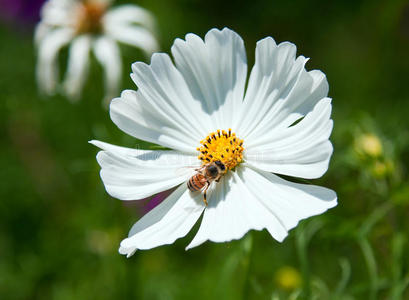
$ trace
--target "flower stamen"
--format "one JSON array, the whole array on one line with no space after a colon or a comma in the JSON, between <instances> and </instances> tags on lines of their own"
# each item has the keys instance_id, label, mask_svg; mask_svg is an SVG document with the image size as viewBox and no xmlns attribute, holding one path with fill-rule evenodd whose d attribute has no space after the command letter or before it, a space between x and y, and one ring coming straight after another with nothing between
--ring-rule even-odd
<instances>
[{"instance_id":1,"label":"flower stamen","mask_svg":"<svg viewBox=\"0 0 409 300\"><path fill-rule=\"evenodd\" d=\"M77 34L86 33L99 33L102 29L102 24L101 20L105 13L107 8L107 4L101 1L102 2L91 0L86 0L81 3L78 9L78 17L76 27Z\"/></svg>"},{"instance_id":2,"label":"flower stamen","mask_svg":"<svg viewBox=\"0 0 409 300\"><path fill-rule=\"evenodd\" d=\"M206 138L201 141L202 146L197 148L200 153L198 159L202 161L202 164L206 164L210 162L220 161L226 166L226 170L231 170L243 160L243 141L237 137L229 127L228 132L224 130L218 130L209 134Z\"/></svg>"}]
</instances>

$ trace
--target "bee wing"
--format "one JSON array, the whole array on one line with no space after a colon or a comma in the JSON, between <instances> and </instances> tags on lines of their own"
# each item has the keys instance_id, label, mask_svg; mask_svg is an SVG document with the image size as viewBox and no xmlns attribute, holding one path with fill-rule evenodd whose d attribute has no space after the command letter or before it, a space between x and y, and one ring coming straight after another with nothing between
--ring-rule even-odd
<instances>
[{"instance_id":1,"label":"bee wing","mask_svg":"<svg viewBox=\"0 0 409 300\"><path fill-rule=\"evenodd\" d=\"M176 169L175 174L177 176L189 175L192 176L196 173L197 173L198 168L200 168L201 167L193 166L186 166L184 167L183 167Z\"/></svg>"}]
</instances>

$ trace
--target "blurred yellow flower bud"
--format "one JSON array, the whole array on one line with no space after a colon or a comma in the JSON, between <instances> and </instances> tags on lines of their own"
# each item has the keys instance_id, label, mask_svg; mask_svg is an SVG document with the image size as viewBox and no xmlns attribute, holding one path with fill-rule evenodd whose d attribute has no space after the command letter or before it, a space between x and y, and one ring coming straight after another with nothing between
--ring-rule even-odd
<instances>
[{"instance_id":1,"label":"blurred yellow flower bud","mask_svg":"<svg viewBox=\"0 0 409 300\"><path fill-rule=\"evenodd\" d=\"M388 161L384 162L380 161L376 161L371 170L372 175L377 178L382 178L386 176L387 174L392 173L394 169L394 165L392 161Z\"/></svg>"},{"instance_id":2,"label":"blurred yellow flower bud","mask_svg":"<svg viewBox=\"0 0 409 300\"><path fill-rule=\"evenodd\" d=\"M293 290L300 287L302 283L302 279L300 274L298 270L292 267L288 266L284 266L277 271L275 275L275 280L278 286L286 290Z\"/></svg>"},{"instance_id":3,"label":"blurred yellow flower bud","mask_svg":"<svg viewBox=\"0 0 409 300\"><path fill-rule=\"evenodd\" d=\"M355 145L355 150L359 153L357 154L367 155L373 157L378 157L382 154L383 148L380 139L376 136L372 134L363 134L357 138Z\"/></svg>"}]
</instances>

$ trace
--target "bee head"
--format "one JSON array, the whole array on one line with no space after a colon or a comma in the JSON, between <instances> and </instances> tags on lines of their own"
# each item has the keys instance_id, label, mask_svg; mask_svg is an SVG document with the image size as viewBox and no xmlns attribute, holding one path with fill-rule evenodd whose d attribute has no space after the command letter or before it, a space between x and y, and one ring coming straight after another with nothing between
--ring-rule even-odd
<instances>
[{"instance_id":1,"label":"bee head","mask_svg":"<svg viewBox=\"0 0 409 300\"><path fill-rule=\"evenodd\" d=\"M215 165L212 165L208 166L207 170L208 174L212 177L216 177L217 176L219 172L217 167Z\"/></svg>"}]
</instances>

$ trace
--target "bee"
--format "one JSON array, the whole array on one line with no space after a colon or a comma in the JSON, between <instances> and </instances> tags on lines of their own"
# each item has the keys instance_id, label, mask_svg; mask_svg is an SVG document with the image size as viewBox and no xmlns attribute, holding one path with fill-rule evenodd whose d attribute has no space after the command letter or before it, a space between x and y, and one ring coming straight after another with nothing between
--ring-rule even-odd
<instances>
[{"instance_id":1,"label":"bee","mask_svg":"<svg viewBox=\"0 0 409 300\"><path fill-rule=\"evenodd\" d=\"M190 191L195 192L203 190L204 198L203 200L206 206L208 205L206 193L209 187L213 181L219 182L219 181L226 171L225 165L220 161L216 161L204 165L201 167L195 170L197 173L191 177L187 183L187 185Z\"/></svg>"}]
</instances>

